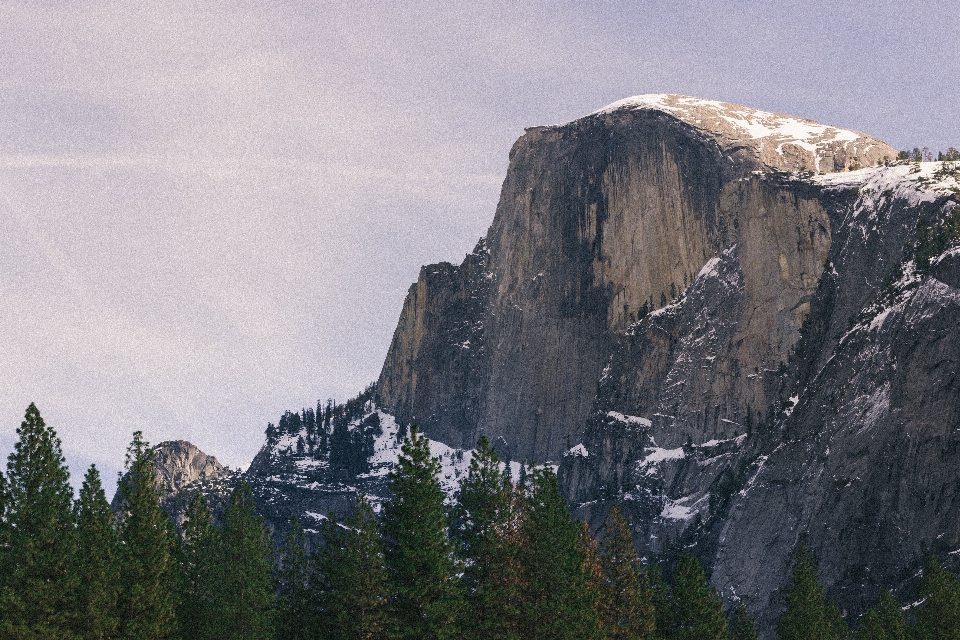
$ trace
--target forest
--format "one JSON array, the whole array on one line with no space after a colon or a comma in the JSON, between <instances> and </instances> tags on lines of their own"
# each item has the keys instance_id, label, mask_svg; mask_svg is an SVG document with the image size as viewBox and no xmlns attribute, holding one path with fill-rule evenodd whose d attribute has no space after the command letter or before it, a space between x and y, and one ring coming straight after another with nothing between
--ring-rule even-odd
<instances>
[{"instance_id":1,"label":"forest","mask_svg":"<svg viewBox=\"0 0 960 640\"><path fill-rule=\"evenodd\" d=\"M536 467L515 484L486 438L481 438L458 494L449 502L436 480L441 467L414 426L406 436L399 463L389 477L392 500L377 506L360 497L352 514L341 523L330 514L319 528L321 544L311 545L295 517L281 549L274 549L246 482L239 480L222 512L212 514L200 493L193 498L180 534L159 504L161 488L152 464L152 449L137 431L127 451L120 509L115 514L108 504L97 469L91 465L75 500L59 438L32 403L26 412L4 474L0 474L0 639L244 639L427 638L720 640L758 637L744 601L725 603L710 584L697 558L683 552L666 580L658 564L637 557L630 528L615 507L597 536L570 516L552 466ZM775 634L778 639L922 640L960 637L960 582L931 557L922 573L921 601L905 610L888 591L858 621L845 620L818 580L816 560L803 546L796 551Z\"/></svg>"}]
</instances>

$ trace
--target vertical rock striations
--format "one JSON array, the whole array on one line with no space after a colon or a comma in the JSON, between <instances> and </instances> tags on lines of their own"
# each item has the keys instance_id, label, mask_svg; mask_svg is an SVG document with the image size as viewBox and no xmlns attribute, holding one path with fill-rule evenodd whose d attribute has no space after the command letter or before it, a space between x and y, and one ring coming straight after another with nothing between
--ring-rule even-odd
<instances>
[{"instance_id":1,"label":"vertical rock striations","mask_svg":"<svg viewBox=\"0 0 960 640\"><path fill-rule=\"evenodd\" d=\"M875 163L896 153L887 145L864 135L736 105L676 96L644 96L624 101L564 126L531 128L514 146L496 215L485 242L458 267L444 264L425 267L409 294L378 384L378 402L405 422L418 422L427 433L458 446L471 446L483 432L516 459L556 459L579 438L592 407L601 373L621 335L637 318L678 298L708 261L739 242L744 266L746 304L753 305L736 339L748 338L734 366L776 365L795 339L830 244L830 226L815 196L779 191L757 179L740 184L751 172ZM721 414L737 414L748 395L760 406L765 398L739 389L703 420L715 425Z\"/></svg>"},{"instance_id":2,"label":"vertical rock striations","mask_svg":"<svg viewBox=\"0 0 960 640\"><path fill-rule=\"evenodd\" d=\"M889 164L897 155L888 145L860 133L745 107L680 96L633 97L566 125L530 129L514 145L495 218L486 238L461 266L427 266L410 292L378 385L378 404L403 423L419 422L429 435L456 447L470 447L483 432L514 460L558 461L565 493L580 516L598 526L614 501L629 515L638 545L647 557L672 558L679 547L695 550L726 597L744 597L765 628L773 630L790 555L802 541L820 557L823 578L852 617L885 586L910 590L910 578L929 551L945 555L960 548L958 472L960 445L960 258L960 169L948 163Z\"/></svg>"}]
</instances>

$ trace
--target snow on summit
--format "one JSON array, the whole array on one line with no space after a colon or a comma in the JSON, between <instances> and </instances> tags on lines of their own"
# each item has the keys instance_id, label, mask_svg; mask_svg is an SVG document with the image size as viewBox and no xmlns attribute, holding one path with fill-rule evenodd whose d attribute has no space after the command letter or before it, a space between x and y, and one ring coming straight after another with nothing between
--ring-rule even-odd
<instances>
[{"instance_id":1,"label":"snow on summit","mask_svg":"<svg viewBox=\"0 0 960 640\"><path fill-rule=\"evenodd\" d=\"M892 160L896 158L896 151L884 142L856 131L824 125L815 121L761 110L742 105L673 94L646 94L620 100L592 113L587 117L612 114L624 111L659 111L710 134L727 150L744 144L755 149L761 162L773 168L790 170L807 169L818 172L845 171L875 164L885 158Z\"/></svg>"}]
</instances>

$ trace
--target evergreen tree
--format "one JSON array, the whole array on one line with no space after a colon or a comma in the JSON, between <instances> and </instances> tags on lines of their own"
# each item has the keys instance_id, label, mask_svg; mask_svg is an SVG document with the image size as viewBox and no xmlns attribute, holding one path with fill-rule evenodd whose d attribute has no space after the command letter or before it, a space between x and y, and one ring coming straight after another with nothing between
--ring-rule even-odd
<instances>
[{"instance_id":1,"label":"evergreen tree","mask_svg":"<svg viewBox=\"0 0 960 640\"><path fill-rule=\"evenodd\" d=\"M388 637L389 625L387 606L389 593L387 589L388 577L385 563L383 542L375 515L369 502L362 496L342 527L331 513L321 530L326 544L325 548L317 550L314 556L314 570L311 587L315 609L320 612L321 620L318 626L324 639L368 640L381 640Z\"/></svg>"},{"instance_id":2,"label":"evergreen tree","mask_svg":"<svg viewBox=\"0 0 960 640\"><path fill-rule=\"evenodd\" d=\"M216 620L219 614L214 608L214 595L219 582L214 568L219 567L219 543L206 502L202 494L197 493L188 506L183 527L182 554L182 576L181 600L178 612L179 626L183 640L213 640L217 634Z\"/></svg>"},{"instance_id":3,"label":"evergreen tree","mask_svg":"<svg viewBox=\"0 0 960 640\"><path fill-rule=\"evenodd\" d=\"M837 606L827 600L824 587L819 583L817 565L807 547L801 547L796 556L793 564L791 582L786 591L785 598L787 607L780 620L777 631L777 640L839 640L847 638L848 631Z\"/></svg>"},{"instance_id":4,"label":"evergreen tree","mask_svg":"<svg viewBox=\"0 0 960 640\"><path fill-rule=\"evenodd\" d=\"M256 512L250 487L246 480L241 480L232 492L224 513L219 535L218 565L215 569L217 580L212 606L217 613L217 638L224 640L270 640L274 634L273 607L273 579L272 575L273 557L272 546L262 519Z\"/></svg>"},{"instance_id":5,"label":"evergreen tree","mask_svg":"<svg viewBox=\"0 0 960 640\"><path fill-rule=\"evenodd\" d=\"M77 558L76 571L78 583L76 609L79 614L76 627L77 635L83 639L98 640L115 637L120 626L117 608L119 592L118 538L114 526L114 518L103 489L99 473L95 465L91 465L85 477L76 506L77 536Z\"/></svg>"},{"instance_id":6,"label":"evergreen tree","mask_svg":"<svg viewBox=\"0 0 960 640\"><path fill-rule=\"evenodd\" d=\"M601 637L606 637L602 624L601 588L604 582L604 575L598 542L586 522L579 522L579 543L584 558L583 567L586 580L586 591L598 616L598 623Z\"/></svg>"},{"instance_id":7,"label":"evergreen tree","mask_svg":"<svg viewBox=\"0 0 960 640\"><path fill-rule=\"evenodd\" d=\"M669 639L673 626L673 614L671 606L669 589L662 576L660 565L654 564L648 568L648 576L656 620L656 632L653 637L660 639Z\"/></svg>"},{"instance_id":8,"label":"evergreen tree","mask_svg":"<svg viewBox=\"0 0 960 640\"><path fill-rule=\"evenodd\" d=\"M727 624L722 608L722 602L716 591L708 584L701 565L693 555L686 552L681 557L672 579L671 590L672 627L670 636L672 640L718 640L727 636Z\"/></svg>"},{"instance_id":9,"label":"evergreen tree","mask_svg":"<svg viewBox=\"0 0 960 640\"><path fill-rule=\"evenodd\" d=\"M308 590L308 586L310 573L304 532L296 516L291 516L290 528L286 534L277 572L277 595L276 618L277 638L285 640L305 640L311 637L312 618Z\"/></svg>"},{"instance_id":10,"label":"evergreen tree","mask_svg":"<svg viewBox=\"0 0 960 640\"><path fill-rule=\"evenodd\" d=\"M142 432L136 430L126 455L126 472L120 483L119 489L122 499L120 510L121 569L120 574L120 637L132 640L160 640L175 636L179 580L177 563L178 543L172 524L160 507L160 488L153 460L154 452L142 438Z\"/></svg>"},{"instance_id":11,"label":"evergreen tree","mask_svg":"<svg viewBox=\"0 0 960 640\"><path fill-rule=\"evenodd\" d=\"M916 614L916 640L943 640L960 638L960 583L955 576L944 570L934 557L930 557L924 570L921 586L921 595L925 602Z\"/></svg>"},{"instance_id":12,"label":"evergreen tree","mask_svg":"<svg viewBox=\"0 0 960 640\"><path fill-rule=\"evenodd\" d=\"M454 546L448 535L448 521L444 506L444 495L437 480L441 467L438 459L432 458L427 439L412 428L409 438L404 442L398 464L389 477L394 500L385 505L383 527L386 538L385 558L392 592L391 623L396 638L442 639L457 636L456 622L460 616L462 601L457 566L453 558Z\"/></svg>"},{"instance_id":13,"label":"evergreen tree","mask_svg":"<svg viewBox=\"0 0 960 640\"><path fill-rule=\"evenodd\" d=\"M907 640L909 634L902 610L888 589L884 590L871 608L864 614L859 631L855 634L855 640Z\"/></svg>"},{"instance_id":14,"label":"evergreen tree","mask_svg":"<svg viewBox=\"0 0 960 640\"><path fill-rule=\"evenodd\" d=\"M71 505L73 494L59 439L53 429L46 426L35 405L31 403L17 432L18 439L8 461L5 493L5 547L0 549L0 637L31 638L70 638L75 612L76 575L73 568L75 537L75 523Z\"/></svg>"},{"instance_id":15,"label":"evergreen tree","mask_svg":"<svg viewBox=\"0 0 960 640\"><path fill-rule=\"evenodd\" d=\"M570 516L560 492L558 479L551 467L536 468L528 479L529 487L524 524L524 545L522 559L525 581L523 600L524 615L521 636L525 638L554 639L584 639L601 637L595 595L588 587L588 577L584 568L585 555L580 543L580 527Z\"/></svg>"},{"instance_id":16,"label":"evergreen tree","mask_svg":"<svg viewBox=\"0 0 960 640\"><path fill-rule=\"evenodd\" d=\"M733 624L730 633L730 640L757 640L757 633L753 617L750 615L742 599L737 605L734 616Z\"/></svg>"},{"instance_id":17,"label":"evergreen tree","mask_svg":"<svg viewBox=\"0 0 960 640\"><path fill-rule=\"evenodd\" d=\"M456 531L466 563L463 579L467 595L467 607L464 618L464 633L473 639L500 638L507 640L518 637L519 599L520 578L519 557L520 549L513 488L505 470L486 437L482 436L472 457L466 478L461 482L456 513Z\"/></svg>"},{"instance_id":18,"label":"evergreen tree","mask_svg":"<svg viewBox=\"0 0 960 640\"><path fill-rule=\"evenodd\" d=\"M600 589L601 597L600 616L606 638L621 640L653 637L656 629L656 618L652 593L645 572L642 568L633 544L632 533L618 508L614 506L611 510L604 527L602 551L600 556L603 574L603 581Z\"/></svg>"}]
</instances>

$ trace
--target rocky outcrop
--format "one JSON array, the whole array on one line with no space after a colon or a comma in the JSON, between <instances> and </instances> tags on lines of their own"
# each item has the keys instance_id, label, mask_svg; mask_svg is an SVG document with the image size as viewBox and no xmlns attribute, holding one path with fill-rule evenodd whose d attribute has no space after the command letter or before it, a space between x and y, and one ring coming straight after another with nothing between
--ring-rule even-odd
<instances>
[{"instance_id":1,"label":"rocky outcrop","mask_svg":"<svg viewBox=\"0 0 960 640\"><path fill-rule=\"evenodd\" d=\"M737 182L755 172L868 164L897 155L889 146L866 135L740 106L677 96L643 96L618 103L565 126L531 128L514 146L498 209L485 243L460 266L426 266L408 296L378 384L378 402L404 422L417 422L429 434L457 446L471 447L481 433L500 443L504 453L516 459L555 460L580 436L592 406L599 377L622 332L641 315L676 299L709 260L740 241L751 322L738 327L743 336L763 332L762 341L746 341L743 349L755 351L742 365L760 369L790 349L830 245L830 226L816 196L782 192L759 180ZM748 404L739 399L722 413L734 415ZM757 392L736 390L736 394L753 397ZM780 295L780 283L791 293Z\"/></svg>"},{"instance_id":2,"label":"rocky outcrop","mask_svg":"<svg viewBox=\"0 0 960 640\"><path fill-rule=\"evenodd\" d=\"M177 527L183 523L188 503L197 492L202 492L210 505L215 511L221 506L235 479L236 473L219 463L215 457L208 455L189 442L181 440L163 442L152 447L154 465L161 494L161 507L170 515ZM122 489L126 475L118 484L118 488L110 506L116 513L122 506L123 498Z\"/></svg>"},{"instance_id":3,"label":"rocky outcrop","mask_svg":"<svg viewBox=\"0 0 960 640\"><path fill-rule=\"evenodd\" d=\"M696 552L727 599L743 598L769 634L782 607L781 591L792 552L803 542L821 558L821 576L852 620L883 586L909 596L916 570L930 551L949 561L960 546L955 518L960 444L959 344L958 172L940 163L890 164L896 151L870 136L768 112L680 96L633 97L566 125L530 129L514 146L494 221L485 240L463 265L426 267L409 295L378 385L377 402L402 424L417 422L433 437L466 449L483 433L513 460L557 461L564 490L578 516L598 527L614 502L627 513L643 556L669 564L681 547Z\"/></svg>"}]
</instances>

